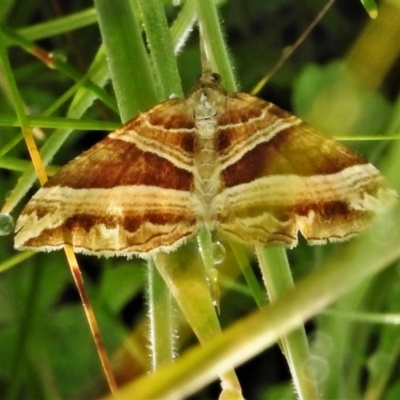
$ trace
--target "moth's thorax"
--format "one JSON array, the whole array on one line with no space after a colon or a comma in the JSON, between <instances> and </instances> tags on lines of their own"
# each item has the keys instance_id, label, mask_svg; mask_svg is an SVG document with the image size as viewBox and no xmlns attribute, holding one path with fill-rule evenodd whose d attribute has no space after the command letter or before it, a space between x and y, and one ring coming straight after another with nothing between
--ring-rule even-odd
<instances>
[{"instance_id":1,"label":"moth's thorax","mask_svg":"<svg viewBox=\"0 0 400 400\"><path fill-rule=\"evenodd\" d=\"M221 192L221 185L219 175L220 168L215 139L218 128L218 116L221 112L221 99L222 95L216 86L205 86L200 88L192 94L191 99L193 102L195 124L196 128L194 166L194 192L198 201L197 208L198 217L207 225L212 228L213 223L216 219L216 211L212 207L213 199Z\"/></svg>"},{"instance_id":2,"label":"moth's thorax","mask_svg":"<svg viewBox=\"0 0 400 400\"><path fill-rule=\"evenodd\" d=\"M225 106L227 92L221 85L219 75L208 73L201 76L197 83L187 97L188 108L192 108L196 124L199 127L215 126L216 121L215 119L218 114L221 114ZM207 130L201 133L206 135L209 131Z\"/></svg>"}]
</instances>

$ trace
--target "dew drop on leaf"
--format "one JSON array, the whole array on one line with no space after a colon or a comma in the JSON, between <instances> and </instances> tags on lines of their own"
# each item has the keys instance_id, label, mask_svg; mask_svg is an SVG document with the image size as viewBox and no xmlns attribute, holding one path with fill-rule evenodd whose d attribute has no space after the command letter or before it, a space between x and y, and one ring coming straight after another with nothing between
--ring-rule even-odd
<instances>
[{"instance_id":1,"label":"dew drop on leaf","mask_svg":"<svg viewBox=\"0 0 400 400\"><path fill-rule=\"evenodd\" d=\"M213 243L212 247L214 263L217 264L219 264L223 262L225 258L226 254L226 250L223 244L222 244L218 241L214 243Z\"/></svg>"},{"instance_id":2,"label":"dew drop on leaf","mask_svg":"<svg viewBox=\"0 0 400 400\"><path fill-rule=\"evenodd\" d=\"M14 228L14 220L11 215L3 213L1 213L0 216L0 235L4 236L7 235L8 235L13 232Z\"/></svg>"},{"instance_id":3,"label":"dew drop on leaf","mask_svg":"<svg viewBox=\"0 0 400 400\"><path fill-rule=\"evenodd\" d=\"M306 362L304 368L305 368L306 376L310 381L314 381L320 382L324 381L327 377L329 370L328 364L325 359L319 356L312 355Z\"/></svg>"}]
</instances>

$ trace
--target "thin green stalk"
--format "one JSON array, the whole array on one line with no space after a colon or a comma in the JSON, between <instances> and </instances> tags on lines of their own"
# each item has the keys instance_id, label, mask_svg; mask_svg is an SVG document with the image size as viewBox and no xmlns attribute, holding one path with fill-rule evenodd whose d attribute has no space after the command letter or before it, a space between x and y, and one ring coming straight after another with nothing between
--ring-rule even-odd
<instances>
[{"instance_id":1,"label":"thin green stalk","mask_svg":"<svg viewBox=\"0 0 400 400\"><path fill-rule=\"evenodd\" d=\"M279 339L290 368L292 378L298 395L300 399L316 399L320 398L313 370L312 360L304 327L304 325ZM287 292L294 287L290 269L286 254L283 248L279 246L272 246L267 248L256 247L256 251L258 258L264 281L271 303L275 302Z\"/></svg>"},{"instance_id":2,"label":"thin green stalk","mask_svg":"<svg viewBox=\"0 0 400 400\"><path fill-rule=\"evenodd\" d=\"M27 352L29 342L36 314L36 309L39 297L37 295L38 290L42 277L43 268L39 265L32 269L32 271L28 294L25 303L25 307L21 316L21 320L16 338L14 353L11 359L10 371L11 381L2 398L6 400L12 400L20 398L20 391L24 373L26 372L23 367L24 363L24 360L28 359Z\"/></svg>"},{"instance_id":3,"label":"thin green stalk","mask_svg":"<svg viewBox=\"0 0 400 400\"><path fill-rule=\"evenodd\" d=\"M52 20L22 28L18 30L18 34L31 41L39 40L75 30L97 23L97 15L96 11L93 7L88 9L68 15L58 17Z\"/></svg>"},{"instance_id":4,"label":"thin green stalk","mask_svg":"<svg viewBox=\"0 0 400 400\"><path fill-rule=\"evenodd\" d=\"M391 326L387 326L379 338L379 345L374 355L369 359L367 364L369 375L368 385L366 390L364 400L375 400L385 398L385 392L392 376L396 376L397 369L396 366L398 363L400 351L400 339L398 327Z\"/></svg>"},{"instance_id":5,"label":"thin green stalk","mask_svg":"<svg viewBox=\"0 0 400 400\"><path fill-rule=\"evenodd\" d=\"M161 366L171 364L174 359L175 345L174 322L174 313L171 295L169 290L163 279L152 261L150 260L147 267L148 269L147 273L148 279L147 290L149 330L150 351L152 370L156 372Z\"/></svg>"},{"instance_id":6,"label":"thin green stalk","mask_svg":"<svg viewBox=\"0 0 400 400\"><path fill-rule=\"evenodd\" d=\"M273 344L281 337L304 323L308 319L353 289L363 281L382 270L400 256L400 230L388 231L385 240L376 241L375 231L380 224L386 225L384 217L361 237L344 246L322 266L298 283L278 300L227 328L222 334L212 339L201 348L194 348L183 355L176 363L162 369L152 376L143 377L128 385L119 392L120 396L129 398L140 392L142 400L171 396L180 397L187 396L213 380L222 371L244 362ZM389 218L400 221L400 208L396 206ZM108 396L102 400L113 400Z\"/></svg>"},{"instance_id":7,"label":"thin green stalk","mask_svg":"<svg viewBox=\"0 0 400 400\"><path fill-rule=\"evenodd\" d=\"M375 19L378 15L378 9L376 4L374 0L360 0L365 9L371 18Z\"/></svg>"},{"instance_id":8,"label":"thin green stalk","mask_svg":"<svg viewBox=\"0 0 400 400\"><path fill-rule=\"evenodd\" d=\"M157 76L157 80L160 86L160 94L162 99L166 99L173 94L179 97L183 96L176 58L174 54L170 31L168 26L163 3L159 0L136 0L140 9L148 43L152 58L155 72Z\"/></svg>"},{"instance_id":9,"label":"thin green stalk","mask_svg":"<svg viewBox=\"0 0 400 400\"><path fill-rule=\"evenodd\" d=\"M27 160L23 160L19 158L10 157L2 156L4 157L0 157L0 167L9 170L24 172L25 171L29 168L31 168L32 164L31 162Z\"/></svg>"},{"instance_id":10,"label":"thin green stalk","mask_svg":"<svg viewBox=\"0 0 400 400\"><path fill-rule=\"evenodd\" d=\"M97 131L99 130L110 131L114 130L120 126L120 124L116 122L100 121L94 120L73 118L71 114L71 118L65 117L60 117L26 116L27 120L30 125L40 128L50 128L55 129L69 127L74 130ZM8 115L0 115L0 126L19 127L20 123L16 117ZM15 146L14 140L18 142L14 137L8 145L1 147L0 156L6 153Z\"/></svg>"},{"instance_id":11,"label":"thin green stalk","mask_svg":"<svg viewBox=\"0 0 400 400\"><path fill-rule=\"evenodd\" d=\"M235 91L236 87L235 80L232 72L232 68L229 60L227 48L222 34L221 25L218 17L216 5L214 0L197 0L197 9L199 22L206 47L210 54L209 55L211 63L213 68L218 68L217 72L219 72L223 79L223 86L229 91Z\"/></svg>"},{"instance_id":12,"label":"thin green stalk","mask_svg":"<svg viewBox=\"0 0 400 400\"><path fill-rule=\"evenodd\" d=\"M20 252L11 257L6 260L1 262L0 265L0 273L1 273L20 264L20 263L36 254L35 252L31 251L26 251L24 252Z\"/></svg>"},{"instance_id":13,"label":"thin green stalk","mask_svg":"<svg viewBox=\"0 0 400 400\"><path fill-rule=\"evenodd\" d=\"M11 140L10 140L0 148L0 157L4 156L6 154L14 148L23 138L22 134L17 134L13 136ZM10 117L9 120L13 120L15 124L14 126L19 126L19 123L17 118L13 119L15 118ZM28 118L29 123L31 123L31 122ZM6 125L1 125L4 126Z\"/></svg>"},{"instance_id":14,"label":"thin green stalk","mask_svg":"<svg viewBox=\"0 0 400 400\"><path fill-rule=\"evenodd\" d=\"M197 15L196 17L197 0L186 0L179 14L175 20L171 28L171 36L174 48L174 53L178 54L186 42L190 34L193 30L196 21Z\"/></svg>"},{"instance_id":15,"label":"thin green stalk","mask_svg":"<svg viewBox=\"0 0 400 400\"><path fill-rule=\"evenodd\" d=\"M198 246L205 270L207 280L213 301L214 305L219 309L220 292L219 288L218 277L218 271L215 267L215 262L213 254L213 243L211 233L207 228L203 227L197 237Z\"/></svg>"},{"instance_id":16,"label":"thin green stalk","mask_svg":"<svg viewBox=\"0 0 400 400\"><path fill-rule=\"evenodd\" d=\"M52 136L50 136L42 147L40 153L42 161L45 166L49 163L64 142L68 137L72 129L68 128L56 130ZM10 193L7 199L7 207L12 210L18 203L30 188L37 177L35 171L31 168L20 177L17 184ZM68 111L68 117L73 118L80 118L90 105L91 106L95 98L93 92L85 88L81 88L76 94L73 101ZM105 55L102 47L101 47L93 62L91 68L96 69L96 74L92 78L97 85L102 86L108 81L108 70L106 64ZM101 65L103 67L98 69L97 65ZM88 74L92 73L89 70Z\"/></svg>"},{"instance_id":17,"label":"thin green stalk","mask_svg":"<svg viewBox=\"0 0 400 400\"><path fill-rule=\"evenodd\" d=\"M171 254L159 253L155 258L155 263L159 271L189 324L195 333L201 344L205 345L213 338L221 334L221 329L214 305L214 300L211 295L210 290L205 271L198 254L195 250L194 245L190 243L181 247ZM223 393L235 393L236 397L232 398L240 399L241 388L235 373L232 369L229 368L217 375L221 378ZM183 388L187 386L186 379L184 377L176 384Z\"/></svg>"},{"instance_id":18,"label":"thin green stalk","mask_svg":"<svg viewBox=\"0 0 400 400\"><path fill-rule=\"evenodd\" d=\"M230 246L233 252L242 272L248 286L253 297L256 302L258 307L260 307L266 304L266 296L265 292L260 285L255 275L250 263L247 255L241 246L235 243L230 243Z\"/></svg>"},{"instance_id":19,"label":"thin green stalk","mask_svg":"<svg viewBox=\"0 0 400 400\"><path fill-rule=\"evenodd\" d=\"M98 12L99 24L108 59L108 63L122 122L126 121L137 115L140 110L144 110L154 105L159 99L156 92L150 64L144 44L137 19L134 14L129 0L110 1L106 0L95 0L95 5Z\"/></svg>"},{"instance_id":20,"label":"thin green stalk","mask_svg":"<svg viewBox=\"0 0 400 400\"><path fill-rule=\"evenodd\" d=\"M175 54L179 53L185 44L193 30L197 20L197 0L186 0L183 4L180 12L177 17L174 21L171 28L171 35ZM214 5L218 6L226 1L224 0L216 0Z\"/></svg>"},{"instance_id":21,"label":"thin green stalk","mask_svg":"<svg viewBox=\"0 0 400 400\"><path fill-rule=\"evenodd\" d=\"M359 383L362 378L363 374L361 370L363 362L357 357L349 357L349 354L364 354L370 340L370 332L366 324L356 327L358 324L349 319L338 318L334 319L322 315L317 319L318 333L321 336L329 337L330 346L324 346L318 345L318 336L316 337L317 341L314 346L313 354L329 366L324 373L319 386L323 397L328 398L341 398L345 397L354 398L359 398L361 394ZM345 296L335 303L334 308L341 310L357 310L365 307L365 299L369 293L368 289L372 280L367 280L346 296ZM355 327L357 330L357 336L355 339L354 332ZM344 377L343 370L347 370Z\"/></svg>"},{"instance_id":22,"label":"thin green stalk","mask_svg":"<svg viewBox=\"0 0 400 400\"><path fill-rule=\"evenodd\" d=\"M139 16L134 10L129 0L123 0L116 2L110 2L106 0L96 0L95 2L98 13L100 27L108 58L112 79L120 110L122 120L125 121L137 114L139 110L143 110L153 105L164 97L164 93L157 95L150 64L141 34ZM161 366L172 362L174 355L173 310L170 294L153 263L149 261L148 282L147 288L150 325L150 343L153 369L157 369ZM163 49L163 56L169 59L170 69L164 74L159 74L162 80L163 87L166 91L173 90L181 94L176 72L172 73L173 68L171 45L171 49L167 48ZM159 50L160 44L164 45L171 40L167 38L154 39L155 35L166 35L168 31L164 29L157 34L156 26L152 26L149 5L143 4L142 8L147 36L157 42L153 45ZM157 26L163 25L160 15L155 15ZM162 64L160 60L153 66L158 69L162 69ZM158 59L161 55L153 56Z\"/></svg>"},{"instance_id":23,"label":"thin green stalk","mask_svg":"<svg viewBox=\"0 0 400 400\"><path fill-rule=\"evenodd\" d=\"M9 62L8 56L6 50L4 34L0 29L0 65L2 72L5 76L8 86L9 91L13 105L19 121L21 127L23 131L27 131L30 127L26 116L24 104L20 96L11 66Z\"/></svg>"},{"instance_id":24,"label":"thin green stalk","mask_svg":"<svg viewBox=\"0 0 400 400\"><path fill-rule=\"evenodd\" d=\"M13 43L14 43L29 53L43 61L49 68L56 69L60 71L74 81L79 82L90 90L112 110L116 111L116 105L114 100L102 87L92 80L88 79L89 73L84 76L72 66L65 62L61 56L59 57L45 51L7 27L1 26L1 30L6 38Z\"/></svg>"},{"instance_id":25,"label":"thin green stalk","mask_svg":"<svg viewBox=\"0 0 400 400\"><path fill-rule=\"evenodd\" d=\"M101 93L100 99L115 112L119 112L116 106L115 100L108 95L104 95L105 91L101 88L96 85L92 78L96 77L98 73L103 74L104 72L104 65L100 62L92 65L85 75L78 79L76 81L63 95L59 96L55 102L47 109L43 112L42 116L48 116L53 114L59 108L65 103L72 98L72 104L78 100L73 98L73 97L79 89L86 86L86 82L90 82L93 86L93 87L100 88L93 93L97 94ZM100 51L102 48L100 46Z\"/></svg>"}]
</instances>

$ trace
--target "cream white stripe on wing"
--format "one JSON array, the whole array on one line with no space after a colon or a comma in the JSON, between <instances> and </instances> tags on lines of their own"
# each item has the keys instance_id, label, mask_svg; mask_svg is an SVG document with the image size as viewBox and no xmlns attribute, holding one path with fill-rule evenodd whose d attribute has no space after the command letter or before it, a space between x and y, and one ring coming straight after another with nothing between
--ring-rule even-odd
<instances>
[{"instance_id":1,"label":"cream white stripe on wing","mask_svg":"<svg viewBox=\"0 0 400 400\"><path fill-rule=\"evenodd\" d=\"M121 131L117 131L108 135L113 139L121 140L126 142L133 143L141 150L155 154L169 161L179 168L184 169L190 172L193 172L193 155L184 151L180 148L169 145L169 143L147 137L133 129L129 129L121 134ZM193 129L189 130L185 133L176 133L176 130L168 131L157 125L155 128L161 131L166 135L182 135L192 133ZM147 118L145 123L149 125Z\"/></svg>"},{"instance_id":2,"label":"cream white stripe on wing","mask_svg":"<svg viewBox=\"0 0 400 400\"><path fill-rule=\"evenodd\" d=\"M186 215L193 216L192 199L191 192L145 186L121 186L110 189L74 189L67 187L54 186L49 188L42 188L31 200L30 205L32 209L49 209L45 215L39 219L35 211L29 214L22 214L18 220L16 229L18 233L16 239L16 245L37 236L45 229L52 229L60 225L67 219L79 214L87 214L101 217L129 215L140 218L142 212L148 213L157 212L182 216Z\"/></svg>"},{"instance_id":3,"label":"cream white stripe on wing","mask_svg":"<svg viewBox=\"0 0 400 400\"><path fill-rule=\"evenodd\" d=\"M222 170L235 163L243 157L248 152L255 148L258 144L270 141L275 135L284 130L300 124L302 121L294 117L289 120L276 120L271 125L255 131L250 135L240 140L235 141L235 144L229 148L227 152L221 153L221 168ZM261 117L255 118L258 119L265 118L268 109L265 109ZM222 126L218 129L222 131L229 126ZM250 120L246 123L250 123L254 120Z\"/></svg>"},{"instance_id":4,"label":"cream white stripe on wing","mask_svg":"<svg viewBox=\"0 0 400 400\"><path fill-rule=\"evenodd\" d=\"M295 175L271 176L263 177L251 182L226 189L214 200L217 204L226 198L233 207L240 204L241 209L253 206L261 206L265 204L269 206L283 206L285 207L306 202L315 202L322 203L326 201L347 200L356 209L366 209L375 207L372 200L365 198L365 203L360 197L360 191L371 183L378 182L380 174L374 166L370 164L356 165L334 174L305 177Z\"/></svg>"},{"instance_id":5,"label":"cream white stripe on wing","mask_svg":"<svg viewBox=\"0 0 400 400\"><path fill-rule=\"evenodd\" d=\"M31 199L38 201L44 200L43 206L48 202L60 203L63 207L62 210L66 212L72 208L76 212L88 210L89 208L95 210L97 214L101 215L104 211L115 212L119 210L113 207L118 204L127 211L133 211L156 210L175 207L179 208L183 205L187 207L192 196L191 192L143 185L133 185L131 186L119 186L108 189L103 188L99 189L94 188L90 189L75 189L67 187L55 186L47 188L43 188Z\"/></svg>"},{"instance_id":6,"label":"cream white stripe on wing","mask_svg":"<svg viewBox=\"0 0 400 400\"><path fill-rule=\"evenodd\" d=\"M253 123L265 119L269 109L273 107L277 107L272 103L267 103L262 112L259 116L250 118L245 124L249 123ZM229 129L237 127L242 127L244 123L241 121L234 123L226 123L221 127ZM291 115L290 117L293 117L297 119L295 116ZM279 120L282 121L282 119Z\"/></svg>"}]
</instances>

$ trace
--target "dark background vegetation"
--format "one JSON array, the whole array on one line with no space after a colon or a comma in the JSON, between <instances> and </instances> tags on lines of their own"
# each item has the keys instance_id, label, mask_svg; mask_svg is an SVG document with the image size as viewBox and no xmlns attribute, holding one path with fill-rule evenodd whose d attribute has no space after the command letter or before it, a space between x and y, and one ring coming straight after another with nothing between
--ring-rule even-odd
<instances>
[{"instance_id":1,"label":"dark background vegetation","mask_svg":"<svg viewBox=\"0 0 400 400\"><path fill-rule=\"evenodd\" d=\"M52 399L91 398L102 380L100 368L79 301L62 254L36 254L3 272L0 281L0 397L11 399ZM285 48L294 42L316 16L326 2L318 0L303 1L287 0L232 0L221 2L220 15L240 90L249 91L276 62ZM307 119L307 105L313 102L314 94L330 80L336 62L345 60L352 46L370 20L359 0L337 0L324 18L261 92L260 96ZM146 312L142 292L145 270L144 261L102 260L81 256L79 260L85 274L86 281L110 354L118 350L125 337L141 323ZM40 115L71 86L71 81L58 71L49 69L39 60L16 46L9 46L9 56L19 88L30 113ZM237 369L246 399L280 398L291 393L290 374L280 350L276 345ZM93 2L86 0L63 1L55 0L2 0L0 7L1 25L14 31L93 7ZM84 74L102 41L98 26L94 23L83 28L40 40L35 43L66 60ZM383 134L393 105L398 95L399 78L397 59L371 97L371 104L381 111L373 117L376 123L367 133L364 125L353 125L350 131L343 132L334 127L330 133L339 135ZM178 58L181 78L186 93L200 73L197 33L193 33ZM295 279L305 275L335 248L329 245L324 249L309 249L302 243L298 249L289 253ZM104 136L104 132L73 132L53 161L55 165L62 165ZM232 290L222 301L221 321L224 326L255 309L251 298ZM379 341L380 330L371 330L365 354L349 354L349 357L359 357L363 380L357 382L360 393L365 389L368 372L366 361ZM2 201L14 186L21 172L7 167L0 167L0 192ZM97 101L85 115L84 119L119 121L118 115ZM398 361L391 367L384 398L393 398L392 393L400 394ZM385 153L386 144L357 143L349 143L368 157L376 158ZM15 255L11 236L0 237L0 265L4 265ZM15 115L1 81L0 115ZM4 125L0 132L0 150L20 131ZM22 141L6 155L15 159L29 159ZM217 383L191 398L217 398L219 391ZM173 21L180 9L165 1L169 21ZM312 321L307 327L311 337L316 331L318 323ZM380 279L384 282L392 281L393 273L388 270ZM56 116L65 116L68 102L57 110ZM381 306L385 301L385 293L379 292L377 301ZM314 72L316 87L312 88L307 83ZM320 120L310 122L318 124L326 117L319 115ZM20 210L20 204L12 215L16 217ZM112 94L112 87L110 83L106 89ZM389 289L398 292L398 287ZM37 186L28 193L33 194ZM340 102L340 96L333 101Z\"/></svg>"}]
</instances>

